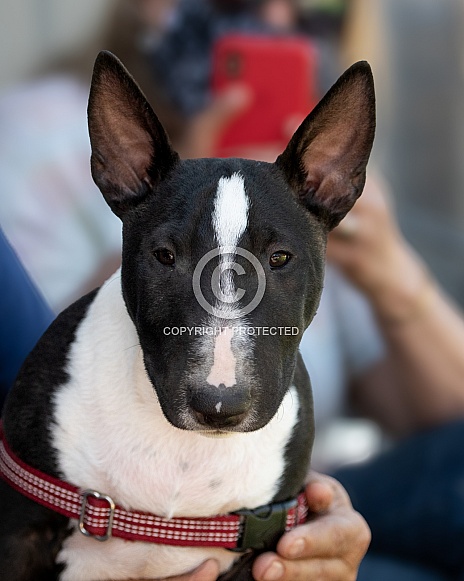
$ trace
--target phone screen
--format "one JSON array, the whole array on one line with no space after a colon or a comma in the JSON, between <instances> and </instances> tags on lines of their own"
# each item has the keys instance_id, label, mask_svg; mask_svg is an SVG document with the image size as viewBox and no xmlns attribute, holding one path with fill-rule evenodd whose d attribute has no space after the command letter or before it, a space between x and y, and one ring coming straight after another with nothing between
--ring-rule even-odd
<instances>
[{"instance_id":1,"label":"phone screen","mask_svg":"<svg viewBox=\"0 0 464 581\"><path fill-rule=\"evenodd\" d=\"M306 116L316 103L318 98L317 83L317 50L309 40L299 37L277 37L241 35L236 34L222 37L218 41L214 49L212 89L215 94L235 84L245 84L252 95L250 106L231 122L224 132L217 147L217 155L221 157L233 156L242 148L250 146L274 146L283 150L293 130ZM289 131L289 124L293 121L293 126Z\"/></svg>"}]
</instances>

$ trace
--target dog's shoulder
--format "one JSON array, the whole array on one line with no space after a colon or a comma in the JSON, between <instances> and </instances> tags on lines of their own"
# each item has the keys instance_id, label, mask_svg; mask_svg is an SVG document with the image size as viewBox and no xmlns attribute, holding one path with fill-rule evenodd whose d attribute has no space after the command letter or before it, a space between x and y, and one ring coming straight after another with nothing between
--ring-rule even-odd
<instances>
[{"instance_id":1,"label":"dog's shoulder","mask_svg":"<svg viewBox=\"0 0 464 581\"><path fill-rule=\"evenodd\" d=\"M53 411L53 397L57 389L68 381L69 377L67 369L68 358L71 346L75 340L76 332L80 324L85 318L90 305L96 297L98 288L69 306L54 320L26 359L8 396L4 407L3 419L5 435L12 449L26 462L52 475L56 475L56 464L48 437Z\"/></svg>"},{"instance_id":2,"label":"dog's shoulder","mask_svg":"<svg viewBox=\"0 0 464 581\"><path fill-rule=\"evenodd\" d=\"M49 439L49 428L52 417L53 396L57 389L68 381L67 365L69 352L77 331L97 293L93 291L70 306L55 319L26 359L8 396L3 415L5 434L13 450L27 463L54 476L58 476L56 460ZM51 511L21 495L0 480L0 507L2 515L0 527L0 568L2 572L2 579L16 581L33 579L50 581L58 579L61 566L55 563L56 556L67 533L67 518Z\"/></svg>"},{"instance_id":3,"label":"dog's shoulder","mask_svg":"<svg viewBox=\"0 0 464 581\"><path fill-rule=\"evenodd\" d=\"M306 476L314 438L313 399L310 379L300 352L297 353L297 362L293 378L293 382L299 402L298 417L291 436L286 445L285 452L285 469L281 479L279 489L275 496L274 501L284 500L292 496L296 496L299 492Z\"/></svg>"}]
</instances>

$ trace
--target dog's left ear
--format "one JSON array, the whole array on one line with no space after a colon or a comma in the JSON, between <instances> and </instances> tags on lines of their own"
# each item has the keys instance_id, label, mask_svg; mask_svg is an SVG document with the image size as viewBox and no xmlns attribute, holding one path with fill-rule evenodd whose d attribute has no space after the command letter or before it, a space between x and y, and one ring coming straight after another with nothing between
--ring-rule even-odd
<instances>
[{"instance_id":1,"label":"dog's left ear","mask_svg":"<svg viewBox=\"0 0 464 581\"><path fill-rule=\"evenodd\" d=\"M136 83L118 59L108 51L101 51L95 62L88 107L88 118L90 139L92 148L91 169L93 178L114 213L120 217L146 197L175 164L179 158L172 148L164 129Z\"/></svg>"},{"instance_id":2,"label":"dog's left ear","mask_svg":"<svg viewBox=\"0 0 464 581\"><path fill-rule=\"evenodd\" d=\"M350 209L361 194L365 183L366 167L372 146L375 132L375 99L373 79L370 67L367 62L358 62L345 72L298 128L284 152L277 158L276 163L286 174L287 179L303 205L318 217L328 229L335 227Z\"/></svg>"}]
</instances>

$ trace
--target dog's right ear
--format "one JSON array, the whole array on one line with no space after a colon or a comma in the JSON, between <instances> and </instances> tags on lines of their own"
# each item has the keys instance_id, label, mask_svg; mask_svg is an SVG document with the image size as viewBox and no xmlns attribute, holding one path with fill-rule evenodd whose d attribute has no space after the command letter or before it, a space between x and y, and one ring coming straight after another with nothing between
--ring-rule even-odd
<instances>
[{"instance_id":1,"label":"dog's right ear","mask_svg":"<svg viewBox=\"0 0 464 581\"><path fill-rule=\"evenodd\" d=\"M172 149L167 134L136 83L120 61L111 53L104 51L99 53L95 63L89 99L88 112L89 131L92 150L91 161L91 169L93 178L114 213L120 217L144 199L179 160L178 154Z\"/></svg>"}]
</instances>

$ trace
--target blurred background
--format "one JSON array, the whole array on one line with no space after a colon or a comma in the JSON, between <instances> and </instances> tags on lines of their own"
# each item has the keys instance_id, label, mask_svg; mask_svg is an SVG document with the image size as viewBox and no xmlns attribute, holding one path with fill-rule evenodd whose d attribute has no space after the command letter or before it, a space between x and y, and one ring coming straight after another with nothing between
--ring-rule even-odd
<instances>
[{"instance_id":1,"label":"blurred background","mask_svg":"<svg viewBox=\"0 0 464 581\"><path fill-rule=\"evenodd\" d=\"M161 50L162 83L156 82L154 56L163 35L175 25L179 3L175 0L50 0L3 0L0 5L2 56L0 62L0 224L56 312L110 272L118 258L119 225L104 206L89 177L85 105L93 60L99 49L110 48L126 63L160 114L175 143L179 133L179 121L185 113L176 98L174 74L183 83L181 65L170 69L165 59L176 58L176 49ZM464 305L464 163L464 132L463 1L457 0L304 0L296 3L304 15L304 30L321 45L321 93L332 83L345 66L360 58L369 60L373 66L377 90L379 123L373 160L391 184L401 228L451 295ZM226 11L235 2L218 2ZM191 0L191 8L199 3Z\"/></svg>"},{"instance_id":2,"label":"blurred background","mask_svg":"<svg viewBox=\"0 0 464 581\"><path fill-rule=\"evenodd\" d=\"M36 72L56 57L57 53L79 50L97 35L113 3L112 0L100 0L96 2L89 0L83 0L78 3L70 1L44 0L39 3L31 0L4 0L0 6L3 57L1 63L0 83L2 88L19 81Z\"/></svg>"}]
</instances>

